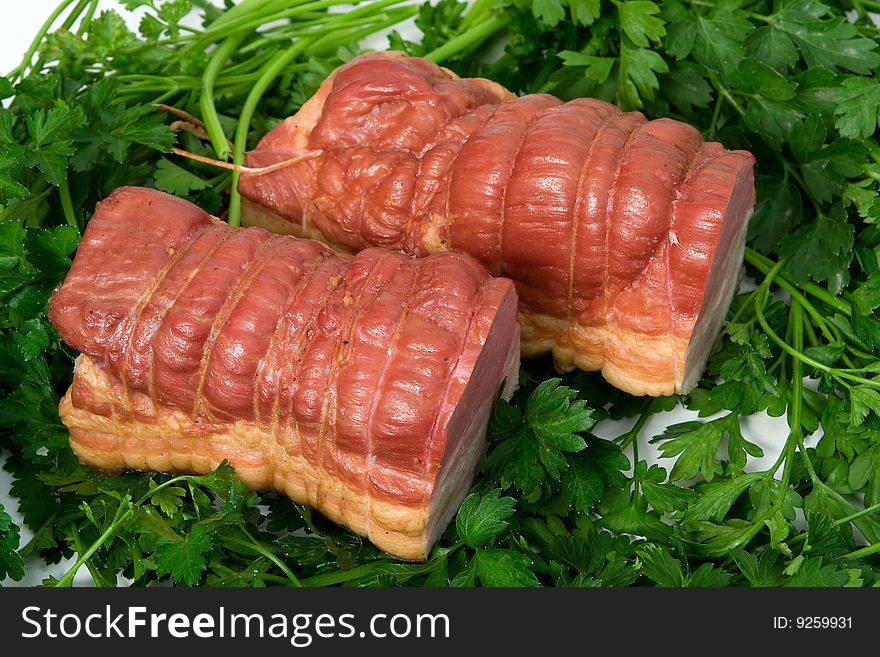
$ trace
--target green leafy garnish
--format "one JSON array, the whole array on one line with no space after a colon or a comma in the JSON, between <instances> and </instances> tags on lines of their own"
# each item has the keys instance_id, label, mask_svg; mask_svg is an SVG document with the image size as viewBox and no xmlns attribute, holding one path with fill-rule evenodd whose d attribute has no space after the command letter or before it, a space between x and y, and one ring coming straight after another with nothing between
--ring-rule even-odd
<instances>
[{"instance_id":1,"label":"green leafy garnish","mask_svg":"<svg viewBox=\"0 0 880 657\"><path fill-rule=\"evenodd\" d=\"M390 0L357 3L345 12L296 0L245 0L223 8L200 0L125 0L122 10L143 12L135 32L117 11L94 12L94 2L67 3L52 28L37 35L21 64L0 82L0 271L0 445L18 508L0 508L0 579L18 582L34 562L75 564L51 585L69 586L82 568L100 586L168 581L181 586L876 586L880 580L880 141L880 30L870 16L878 2L647 0L443 0L418 6ZM152 185L191 200L235 225L240 217L235 173L172 155L172 147L237 163L266 131L298 109L332 69L363 50L367 36L441 64L464 76L488 76L516 92L599 97L653 118L668 117L692 123L705 137L755 154L757 203L750 223L745 261L749 281L736 296L699 385L688 395L653 399L634 398L610 387L594 372L557 373L548 359L523 360L519 388L510 400L497 400L488 430L488 452L456 516L424 563L396 562L360 537L284 497L247 491L226 463L209 475L97 474L78 465L56 409L70 382L73 358L46 318L46 301L65 275L95 204L119 185ZM411 18L423 37L404 40L402 24ZM779 429L755 431L755 417L774 418ZM665 414L673 410L690 418L670 424ZM21 545L23 525L32 537Z\"/></svg>"}]
</instances>

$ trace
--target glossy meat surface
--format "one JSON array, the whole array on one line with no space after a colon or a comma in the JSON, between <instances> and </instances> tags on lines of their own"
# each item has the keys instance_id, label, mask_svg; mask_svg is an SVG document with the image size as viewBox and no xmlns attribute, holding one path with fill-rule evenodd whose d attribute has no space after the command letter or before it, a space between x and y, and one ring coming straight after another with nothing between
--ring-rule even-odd
<instances>
[{"instance_id":1,"label":"glossy meat surface","mask_svg":"<svg viewBox=\"0 0 880 657\"><path fill-rule=\"evenodd\" d=\"M559 369L601 370L612 383L634 394L671 394L692 388L735 289L735 281L724 280L707 290L712 268L738 279L747 221L754 202L753 155L705 142L693 126L667 119L649 121L639 112L625 112L594 98L565 102L545 94L516 97L498 85L482 79L462 79L432 63L393 52L363 54L336 70L299 112L268 133L246 159L250 166L267 166L307 151L315 157L266 175L240 177L245 223L317 238L339 249L355 252L377 245L418 256L445 251L465 252L477 258L492 274L513 278L518 288L525 357L551 352Z\"/></svg>"},{"instance_id":2,"label":"glossy meat surface","mask_svg":"<svg viewBox=\"0 0 880 657\"><path fill-rule=\"evenodd\" d=\"M75 451L84 462L103 470L207 471L226 457L251 487L283 491L368 537L394 555L422 559L466 491L484 445L487 417L503 380L515 385L519 342L515 290L508 280L492 278L473 258L449 252L417 260L388 250L367 248L356 256L337 254L318 242L273 234L259 228L239 229L218 221L191 204L154 190L122 187L101 203L90 221L67 279L51 298L49 316L65 343L82 353L73 384L60 409Z\"/></svg>"}]
</instances>

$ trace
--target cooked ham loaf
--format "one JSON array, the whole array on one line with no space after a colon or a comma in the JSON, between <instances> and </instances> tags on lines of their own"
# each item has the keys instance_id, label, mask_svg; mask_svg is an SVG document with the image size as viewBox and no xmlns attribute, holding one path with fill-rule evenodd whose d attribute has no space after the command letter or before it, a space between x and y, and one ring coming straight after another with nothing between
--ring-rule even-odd
<instances>
[{"instance_id":1,"label":"cooked ham loaf","mask_svg":"<svg viewBox=\"0 0 880 657\"><path fill-rule=\"evenodd\" d=\"M355 256L337 254L318 242L228 226L183 200L146 188L120 188L99 205L87 228L68 276L49 302L49 316L64 341L79 352L72 386L61 402L60 414L70 431L72 448L82 462L103 471L135 470L205 473L227 459L248 487L281 492L365 536L392 555L413 561L425 558L466 493L483 450L490 408L503 384L507 396L516 384L519 355L516 291L509 280L492 278L472 257L449 253L417 260L383 249L367 249Z\"/></svg>"},{"instance_id":2,"label":"cooked ham loaf","mask_svg":"<svg viewBox=\"0 0 880 657\"><path fill-rule=\"evenodd\" d=\"M472 254L493 274L513 278L519 292L523 356L551 352L559 369L600 370L611 383L634 394L662 395L691 390L698 381L735 289L740 274L748 216L754 203L753 155L705 142L694 127L668 119L649 121L639 112L625 113L601 100L581 99L566 103L547 94L517 97L495 83L480 79L462 79L432 63L393 52L361 55L335 71L299 112L268 133L247 157L248 166L267 166L306 152L314 158L266 175L240 177L244 224L313 237L350 252L373 246L391 247L416 256L450 250Z\"/></svg>"}]
</instances>

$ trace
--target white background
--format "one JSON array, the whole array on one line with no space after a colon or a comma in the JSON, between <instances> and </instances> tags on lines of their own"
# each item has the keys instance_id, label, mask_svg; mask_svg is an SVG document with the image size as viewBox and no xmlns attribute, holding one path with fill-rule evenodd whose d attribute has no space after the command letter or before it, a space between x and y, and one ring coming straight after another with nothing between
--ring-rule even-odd
<instances>
[{"instance_id":1,"label":"white background","mask_svg":"<svg viewBox=\"0 0 880 657\"><path fill-rule=\"evenodd\" d=\"M0 22L0 73L6 74L17 66L39 28L58 4L60 0L0 0L0 6L3 10ZM786 438L788 429L784 418L770 418L765 415L758 415L744 420L743 430L745 437L761 446L764 451L764 458L750 460L750 470L766 469L774 462ZM643 429L639 443L639 455L650 462L658 462L670 469L671 463L657 459L657 449L646 441L662 432L665 426L697 417L681 409L653 416ZM30 568L22 582L3 581L3 585L38 585L42 578L50 574L58 576L67 571L67 564L62 563L46 569ZM8 472L0 470L0 501L15 520L19 520L17 513L17 502L8 495L11 478ZM633 420L621 422L606 422L596 427L595 432L604 437L615 437L630 427ZM77 584L89 585L91 581L86 569L82 568L76 580ZM101 8L119 8L123 14L122 6L113 0L102 0ZM32 534L22 526L22 545L26 544ZM138 22L136 17L131 17L129 23L135 30Z\"/></svg>"},{"instance_id":2,"label":"white background","mask_svg":"<svg viewBox=\"0 0 880 657\"><path fill-rule=\"evenodd\" d=\"M7 74L18 65L40 27L63 0L0 0L0 74ZM103 9L112 8L125 11L120 3L113 0L101 0L99 7ZM138 24L134 21L133 28ZM63 17L59 22L63 22Z\"/></svg>"}]
</instances>

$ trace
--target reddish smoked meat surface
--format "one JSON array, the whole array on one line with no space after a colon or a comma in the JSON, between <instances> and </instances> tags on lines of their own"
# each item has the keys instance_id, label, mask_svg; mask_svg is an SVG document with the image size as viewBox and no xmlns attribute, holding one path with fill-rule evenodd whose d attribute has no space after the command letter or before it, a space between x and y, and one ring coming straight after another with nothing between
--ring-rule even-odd
<instances>
[{"instance_id":1,"label":"reddish smoked meat surface","mask_svg":"<svg viewBox=\"0 0 880 657\"><path fill-rule=\"evenodd\" d=\"M648 120L639 112L626 113L603 101L582 98L568 103L544 94L518 97L486 79L462 79L432 63L393 51L358 56L332 73L316 93L296 114L268 133L247 157L248 166L263 167L306 153L309 159L265 175L242 175L243 223L319 239L338 249L353 252L373 246L389 247L417 257L449 250L473 255L493 274L511 278L517 285L524 357L551 352L559 369L600 370L611 383L634 394L664 395L691 390L697 382L730 303L740 275L748 217L754 204L753 155L704 142L695 127L670 119Z\"/></svg>"},{"instance_id":2,"label":"reddish smoked meat surface","mask_svg":"<svg viewBox=\"0 0 880 657\"><path fill-rule=\"evenodd\" d=\"M122 188L100 203L87 227L70 272L49 302L49 317L68 346L80 351L72 386L61 402L60 415L70 430L72 448L83 463L104 471L209 472L226 458L250 488L279 491L363 535L395 557L424 560L466 492L485 448L485 428L499 389L508 397L517 381L519 350L516 292L510 280L493 278L473 258L452 252L416 259L384 249L366 249L355 255L340 254L315 241L229 226L183 200L146 188Z\"/></svg>"}]
</instances>

